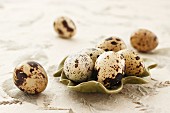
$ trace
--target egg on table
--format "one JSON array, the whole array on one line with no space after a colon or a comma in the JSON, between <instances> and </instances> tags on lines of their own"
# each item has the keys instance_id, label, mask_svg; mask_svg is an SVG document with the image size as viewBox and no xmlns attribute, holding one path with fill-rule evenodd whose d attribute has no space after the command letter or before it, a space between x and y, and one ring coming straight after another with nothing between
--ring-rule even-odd
<instances>
[{"instance_id":1,"label":"egg on table","mask_svg":"<svg viewBox=\"0 0 170 113\"><path fill-rule=\"evenodd\" d=\"M107 38L99 42L96 46L98 48L102 49L106 51L112 51L116 52L122 50L122 49L126 49L126 45L122 39L114 36L113 37Z\"/></svg>"},{"instance_id":2,"label":"egg on table","mask_svg":"<svg viewBox=\"0 0 170 113\"><path fill-rule=\"evenodd\" d=\"M54 29L58 34L60 37L68 39L72 37L76 34L76 27L74 23L70 18L62 16L62 17L57 18L54 22Z\"/></svg>"},{"instance_id":3,"label":"egg on table","mask_svg":"<svg viewBox=\"0 0 170 113\"><path fill-rule=\"evenodd\" d=\"M48 78L46 73L43 67L38 63L34 61L26 61L21 63L14 69L13 76L14 84L22 91L29 94L36 94L41 92L45 90L46 87L48 82Z\"/></svg>"},{"instance_id":4,"label":"egg on table","mask_svg":"<svg viewBox=\"0 0 170 113\"><path fill-rule=\"evenodd\" d=\"M85 53L90 56L90 57L93 61L95 64L95 62L100 55L104 52L104 50L99 48L85 48L87 49L83 49L83 50L79 52L84 53Z\"/></svg>"},{"instance_id":5,"label":"egg on table","mask_svg":"<svg viewBox=\"0 0 170 113\"><path fill-rule=\"evenodd\" d=\"M124 57L119 54L112 51L108 51L110 52L105 52L99 56L97 60L96 59L95 68L96 69L98 73L97 77L98 79L97 81L101 83L108 89L113 89L115 85L119 83L123 77L124 76L125 62Z\"/></svg>"},{"instance_id":6,"label":"egg on table","mask_svg":"<svg viewBox=\"0 0 170 113\"><path fill-rule=\"evenodd\" d=\"M83 53L75 53L77 54L73 54L67 57L64 63L64 67L63 70L67 78L75 82L81 82L88 81L90 78L91 77L94 65L94 64L91 58L87 54Z\"/></svg>"},{"instance_id":7,"label":"egg on table","mask_svg":"<svg viewBox=\"0 0 170 113\"><path fill-rule=\"evenodd\" d=\"M124 56L125 62L125 75L132 75L139 76L144 73L145 69L144 61L143 60L137 53L132 50L124 49L126 50L122 50L118 52L120 54Z\"/></svg>"},{"instance_id":8,"label":"egg on table","mask_svg":"<svg viewBox=\"0 0 170 113\"><path fill-rule=\"evenodd\" d=\"M158 39L156 35L152 32L146 29L139 29L133 33L130 38L131 44L132 46L140 52L148 52L153 50L157 47L158 43Z\"/></svg>"}]
</instances>

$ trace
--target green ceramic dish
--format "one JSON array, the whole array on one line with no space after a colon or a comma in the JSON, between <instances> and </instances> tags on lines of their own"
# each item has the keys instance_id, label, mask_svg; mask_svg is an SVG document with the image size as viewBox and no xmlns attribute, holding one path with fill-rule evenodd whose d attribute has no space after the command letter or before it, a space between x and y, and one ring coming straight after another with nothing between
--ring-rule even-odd
<instances>
[{"instance_id":1,"label":"green ceramic dish","mask_svg":"<svg viewBox=\"0 0 170 113\"><path fill-rule=\"evenodd\" d=\"M147 67L141 77L138 77L134 75L131 75L123 78L120 82L120 83L116 84L118 85L113 88L115 89L110 90L106 88L100 83L94 80L92 80L85 82L79 83L79 84L72 81L68 79L67 78L64 73L63 70L63 66L65 61L67 57L65 57L61 62L59 65L58 70L54 75L54 77L60 77L60 82L66 85L67 85L68 88L75 91L84 92L88 93L93 92L106 93L108 94L117 93L121 91L123 87L123 85L128 84L144 84L148 82L145 78L142 77L146 77L150 75L149 70L157 66L158 65L153 62L153 61L148 59L144 59L145 62L147 62Z\"/></svg>"}]
</instances>

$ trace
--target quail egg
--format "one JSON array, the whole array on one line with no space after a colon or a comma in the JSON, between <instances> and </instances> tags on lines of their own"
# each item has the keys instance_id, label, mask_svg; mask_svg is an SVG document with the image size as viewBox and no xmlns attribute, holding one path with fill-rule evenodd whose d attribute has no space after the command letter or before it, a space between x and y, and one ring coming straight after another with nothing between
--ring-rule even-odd
<instances>
[{"instance_id":1,"label":"quail egg","mask_svg":"<svg viewBox=\"0 0 170 113\"><path fill-rule=\"evenodd\" d=\"M119 83L123 77L124 76L125 62L124 57L119 54L112 51L108 51L110 52L105 52L99 56L97 60L96 59L95 68L98 73L97 77L98 79L97 81L101 83L108 89L113 89L115 85Z\"/></svg>"},{"instance_id":2,"label":"quail egg","mask_svg":"<svg viewBox=\"0 0 170 113\"><path fill-rule=\"evenodd\" d=\"M83 82L89 80L92 74L93 68L94 68L94 64L92 60L88 55L84 53L85 54L81 53L75 53L77 54L73 54L69 56L68 56L64 63L64 67L63 69L65 74L67 78L75 82Z\"/></svg>"},{"instance_id":3,"label":"quail egg","mask_svg":"<svg viewBox=\"0 0 170 113\"><path fill-rule=\"evenodd\" d=\"M76 27L74 23L70 18L62 16L62 17L57 18L54 22L54 30L58 33L60 37L68 39L69 38L73 37L76 33Z\"/></svg>"},{"instance_id":4,"label":"quail egg","mask_svg":"<svg viewBox=\"0 0 170 113\"><path fill-rule=\"evenodd\" d=\"M48 82L48 78L46 73L44 69L39 63L32 61L25 61L27 62L23 62L17 66L16 67L14 70L13 75L14 84L22 91L29 94L36 94L41 92L45 90L46 87Z\"/></svg>"},{"instance_id":5,"label":"quail egg","mask_svg":"<svg viewBox=\"0 0 170 113\"><path fill-rule=\"evenodd\" d=\"M148 52L156 48L158 44L158 39L156 35L152 32L146 29L140 29L136 31L131 35L130 39L131 43L132 46L140 52Z\"/></svg>"},{"instance_id":6,"label":"quail egg","mask_svg":"<svg viewBox=\"0 0 170 113\"><path fill-rule=\"evenodd\" d=\"M140 57L137 53L132 50L124 49L126 50L122 50L118 52L120 54L124 56L125 62L125 75L132 75L139 76L144 73L145 69L144 62L142 58L140 58Z\"/></svg>"},{"instance_id":7,"label":"quail egg","mask_svg":"<svg viewBox=\"0 0 170 113\"><path fill-rule=\"evenodd\" d=\"M98 48L102 49L106 51L112 51L116 52L123 49L126 49L126 45L123 40L117 37L113 36L114 37L107 38L99 42L96 46Z\"/></svg>"},{"instance_id":8,"label":"quail egg","mask_svg":"<svg viewBox=\"0 0 170 113\"><path fill-rule=\"evenodd\" d=\"M103 49L97 48L85 48L87 49L83 49L81 52L81 53L85 53L90 56L90 57L93 61L95 63L97 58L101 55L99 54L101 54L105 51Z\"/></svg>"}]
</instances>

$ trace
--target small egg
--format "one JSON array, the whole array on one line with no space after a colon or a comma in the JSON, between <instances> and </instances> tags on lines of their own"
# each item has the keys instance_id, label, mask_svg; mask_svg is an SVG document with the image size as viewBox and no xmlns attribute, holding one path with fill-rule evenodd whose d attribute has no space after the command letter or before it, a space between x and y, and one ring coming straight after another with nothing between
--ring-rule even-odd
<instances>
[{"instance_id":1,"label":"small egg","mask_svg":"<svg viewBox=\"0 0 170 113\"><path fill-rule=\"evenodd\" d=\"M97 60L96 59L95 68L98 73L97 77L98 79L97 81L101 83L108 89L113 89L115 85L119 83L123 77L124 76L125 62L124 57L119 54L112 51L108 51L110 52L105 52L99 56Z\"/></svg>"},{"instance_id":2,"label":"small egg","mask_svg":"<svg viewBox=\"0 0 170 113\"><path fill-rule=\"evenodd\" d=\"M158 43L158 39L156 35L152 32L146 29L139 29L133 33L130 38L131 44L132 46L140 52L148 52L153 50L157 47Z\"/></svg>"},{"instance_id":3,"label":"small egg","mask_svg":"<svg viewBox=\"0 0 170 113\"><path fill-rule=\"evenodd\" d=\"M87 49L83 49L83 50L79 52L84 53L85 53L90 56L90 57L93 61L95 63L97 59L104 51L103 49L97 48L85 48Z\"/></svg>"},{"instance_id":4,"label":"small egg","mask_svg":"<svg viewBox=\"0 0 170 113\"><path fill-rule=\"evenodd\" d=\"M114 37L107 38L99 42L96 46L98 48L102 49L106 51L112 51L116 52L123 49L126 49L126 45L123 40L117 37L113 36Z\"/></svg>"},{"instance_id":5,"label":"small egg","mask_svg":"<svg viewBox=\"0 0 170 113\"><path fill-rule=\"evenodd\" d=\"M63 69L65 74L67 78L75 82L81 82L88 81L90 78L91 77L94 65L93 61L92 60L88 55L84 53L85 54L81 53L75 53L77 54L73 54L69 56L68 56L64 63L64 67Z\"/></svg>"},{"instance_id":6,"label":"small egg","mask_svg":"<svg viewBox=\"0 0 170 113\"><path fill-rule=\"evenodd\" d=\"M37 94L45 90L46 87L48 82L48 78L46 73L44 69L39 63L32 61L25 61L27 62L23 62L18 65L14 70L13 75L14 84L22 91L29 94Z\"/></svg>"},{"instance_id":7,"label":"small egg","mask_svg":"<svg viewBox=\"0 0 170 113\"><path fill-rule=\"evenodd\" d=\"M68 39L72 37L76 34L76 27L74 23L70 18L62 16L62 17L57 18L54 22L54 29L58 34L60 37Z\"/></svg>"},{"instance_id":8,"label":"small egg","mask_svg":"<svg viewBox=\"0 0 170 113\"><path fill-rule=\"evenodd\" d=\"M143 60L137 53L132 50L124 49L126 50L122 50L118 52L120 54L124 56L125 62L125 73L128 77L128 75L132 75L139 76L144 73L145 69L144 61Z\"/></svg>"}]
</instances>

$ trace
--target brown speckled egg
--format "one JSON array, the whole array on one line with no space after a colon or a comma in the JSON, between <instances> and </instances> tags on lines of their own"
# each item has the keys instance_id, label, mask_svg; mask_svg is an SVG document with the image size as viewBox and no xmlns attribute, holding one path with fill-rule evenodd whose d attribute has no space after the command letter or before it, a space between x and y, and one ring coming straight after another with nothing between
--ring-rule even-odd
<instances>
[{"instance_id":1,"label":"brown speckled egg","mask_svg":"<svg viewBox=\"0 0 170 113\"><path fill-rule=\"evenodd\" d=\"M64 16L57 18L54 22L54 29L58 34L60 37L68 39L69 38L73 37L76 33L76 27L74 23L70 18L66 17L62 17Z\"/></svg>"},{"instance_id":2,"label":"brown speckled egg","mask_svg":"<svg viewBox=\"0 0 170 113\"><path fill-rule=\"evenodd\" d=\"M23 62L17 66L14 70L13 75L13 79L16 86L22 91L29 94L37 94L45 90L46 87L48 82L48 78L46 73L44 69L39 63L32 61L25 61L27 62Z\"/></svg>"},{"instance_id":3,"label":"brown speckled egg","mask_svg":"<svg viewBox=\"0 0 170 113\"><path fill-rule=\"evenodd\" d=\"M98 48L102 49L106 51L112 51L116 52L123 49L126 49L126 45L123 40L117 37L113 36L114 37L107 38L99 42L96 46Z\"/></svg>"},{"instance_id":4,"label":"brown speckled egg","mask_svg":"<svg viewBox=\"0 0 170 113\"><path fill-rule=\"evenodd\" d=\"M73 54L69 56L68 56L64 63L64 67L63 70L67 78L75 82L81 82L88 81L90 78L91 77L94 65L94 64L91 58L87 54L83 53L75 53L77 54Z\"/></svg>"},{"instance_id":5,"label":"brown speckled egg","mask_svg":"<svg viewBox=\"0 0 170 113\"><path fill-rule=\"evenodd\" d=\"M145 69L144 62L142 58L135 52L132 50L124 49L126 50L122 50L118 52L120 54L124 56L125 62L125 73L128 77L130 74L130 76L132 75L139 76L144 73Z\"/></svg>"},{"instance_id":6,"label":"brown speckled egg","mask_svg":"<svg viewBox=\"0 0 170 113\"><path fill-rule=\"evenodd\" d=\"M96 72L97 70L98 76L97 74L98 82L99 82L103 84L107 89L113 89L115 85L119 83L123 77L124 76L125 62L124 57L119 54L112 51L108 51L110 52L105 52L99 56L97 60L96 59L95 68Z\"/></svg>"},{"instance_id":7,"label":"brown speckled egg","mask_svg":"<svg viewBox=\"0 0 170 113\"><path fill-rule=\"evenodd\" d=\"M158 39L156 35L152 32L146 29L139 29L133 33L130 38L131 44L132 46L140 52L148 52L156 48L158 44Z\"/></svg>"}]
</instances>

